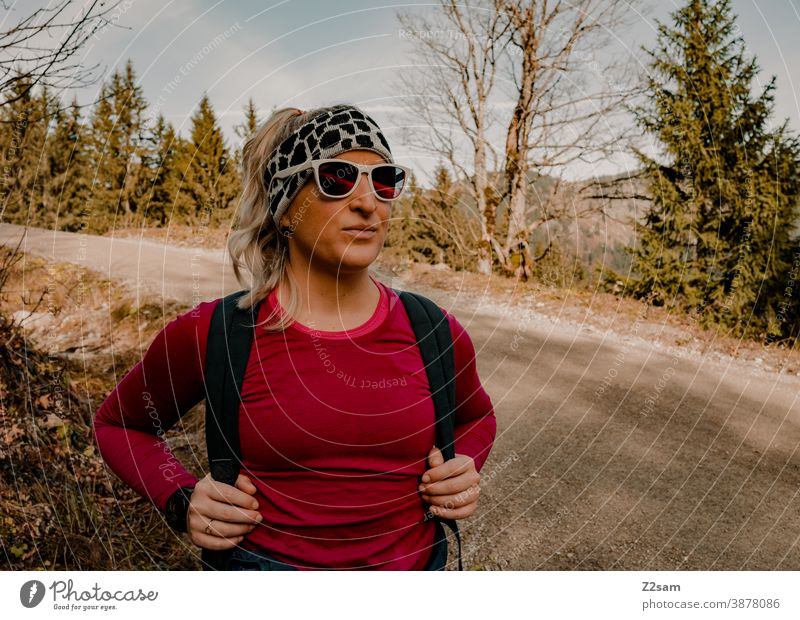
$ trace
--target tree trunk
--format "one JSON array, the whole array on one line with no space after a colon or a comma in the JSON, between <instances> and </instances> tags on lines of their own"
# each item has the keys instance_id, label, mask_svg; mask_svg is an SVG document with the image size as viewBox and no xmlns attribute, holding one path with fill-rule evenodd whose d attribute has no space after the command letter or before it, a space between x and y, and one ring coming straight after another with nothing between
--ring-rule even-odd
<instances>
[{"instance_id":1,"label":"tree trunk","mask_svg":"<svg viewBox=\"0 0 800 620\"><path fill-rule=\"evenodd\" d=\"M527 137L522 119L524 113L522 103L528 96L524 89L508 129L506 144L506 172L509 198L508 211L508 227L505 244L509 251L507 271L513 267L513 274L519 279L525 280L530 278L530 254L525 249L528 245L526 204L527 188L527 167L525 159L528 150L519 147L525 144Z\"/></svg>"},{"instance_id":2,"label":"tree trunk","mask_svg":"<svg viewBox=\"0 0 800 620\"><path fill-rule=\"evenodd\" d=\"M491 275L493 262L492 257L492 241L496 224L496 206L493 201L487 198L488 188L485 149L482 132L480 127L478 140L476 140L474 154L475 176L474 191L481 228L481 239L478 245L478 251L477 272L484 275Z\"/></svg>"}]
</instances>

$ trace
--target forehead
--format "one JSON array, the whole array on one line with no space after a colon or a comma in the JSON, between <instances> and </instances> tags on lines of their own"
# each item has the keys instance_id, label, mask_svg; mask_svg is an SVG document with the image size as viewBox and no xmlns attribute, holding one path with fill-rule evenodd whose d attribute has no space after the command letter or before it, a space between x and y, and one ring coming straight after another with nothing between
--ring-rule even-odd
<instances>
[{"instance_id":1,"label":"forehead","mask_svg":"<svg viewBox=\"0 0 800 620\"><path fill-rule=\"evenodd\" d=\"M340 159L362 164L368 164L382 163L386 161L381 155L373 151L362 149L354 149L341 153L332 159Z\"/></svg>"}]
</instances>

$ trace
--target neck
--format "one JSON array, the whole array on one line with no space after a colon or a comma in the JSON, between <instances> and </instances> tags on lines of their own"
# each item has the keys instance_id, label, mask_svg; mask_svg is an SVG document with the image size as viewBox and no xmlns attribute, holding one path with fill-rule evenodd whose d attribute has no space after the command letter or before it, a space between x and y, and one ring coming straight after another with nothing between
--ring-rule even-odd
<instances>
[{"instance_id":1,"label":"neck","mask_svg":"<svg viewBox=\"0 0 800 620\"><path fill-rule=\"evenodd\" d=\"M286 265L297 285L300 304L298 320L323 322L330 325L333 318L336 325L344 325L355 319L358 325L371 315L378 303L380 292L372 280L366 268L352 272L329 272L317 269L310 265L298 268L290 263ZM285 274L279 285L278 293L280 302L288 298Z\"/></svg>"}]
</instances>

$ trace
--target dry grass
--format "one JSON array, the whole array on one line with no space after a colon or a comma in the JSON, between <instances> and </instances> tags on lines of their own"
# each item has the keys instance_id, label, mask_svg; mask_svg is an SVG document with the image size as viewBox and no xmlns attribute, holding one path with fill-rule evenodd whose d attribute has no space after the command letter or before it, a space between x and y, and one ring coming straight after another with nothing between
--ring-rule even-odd
<instances>
[{"instance_id":1,"label":"dry grass","mask_svg":"<svg viewBox=\"0 0 800 620\"><path fill-rule=\"evenodd\" d=\"M7 570L58 569L134 570L139 569L190 569L199 567L186 538L174 534L149 504L107 470L96 449L92 432L92 421L97 407L125 372L138 360L141 346L147 346L166 318L181 310L149 299L134 309L125 291L87 271L68 265L49 265L42 260L4 250L0 276L0 423L0 543ZM183 426L195 426L191 440L197 441L198 408L168 434L169 443L184 444ZM18 320L25 317L38 323L23 331ZM177 447L179 459L185 448Z\"/></svg>"}]
</instances>

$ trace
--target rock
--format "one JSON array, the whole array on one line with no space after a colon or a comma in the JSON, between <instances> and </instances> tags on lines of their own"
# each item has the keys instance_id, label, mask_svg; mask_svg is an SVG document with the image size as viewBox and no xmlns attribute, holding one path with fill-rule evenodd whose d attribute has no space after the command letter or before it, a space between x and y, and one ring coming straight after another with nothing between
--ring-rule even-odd
<instances>
[{"instance_id":1,"label":"rock","mask_svg":"<svg viewBox=\"0 0 800 620\"><path fill-rule=\"evenodd\" d=\"M41 423L41 426L46 429L48 429L63 426L67 423L54 413L50 413Z\"/></svg>"},{"instance_id":2,"label":"rock","mask_svg":"<svg viewBox=\"0 0 800 620\"><path fill-rule=\"evenodd\" d=\"M34 329L44 327L46 327L52 323L53 317L50 313L42 312L37 312L35 313L23 310L12 313L16 323L22 323L22 327L26 329Z\"/></svg>"}]
</instances>

